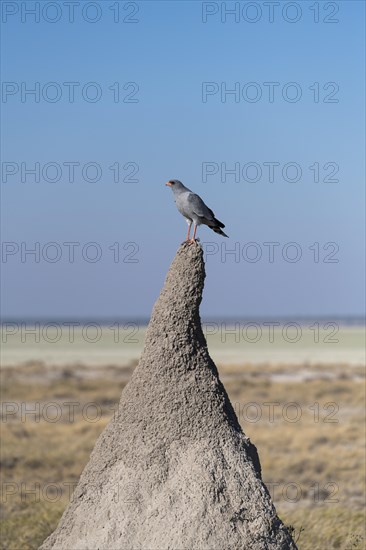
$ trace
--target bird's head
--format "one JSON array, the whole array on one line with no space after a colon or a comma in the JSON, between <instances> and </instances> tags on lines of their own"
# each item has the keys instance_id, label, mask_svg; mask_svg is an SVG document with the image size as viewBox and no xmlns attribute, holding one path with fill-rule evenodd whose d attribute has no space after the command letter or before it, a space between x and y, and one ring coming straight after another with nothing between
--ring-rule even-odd
<instances>
[{"instance_id":1,"label":"bird's head","mask_svg":"<svg viewBox=\"0 0 366 550\"><path fill-rule=\"evenodd\" d=\"M167 182L166 185L167 186L171 187L173 191L178 190L184 189L183 183L176 179L172 179Z\"/></svg>"}]
</instances>

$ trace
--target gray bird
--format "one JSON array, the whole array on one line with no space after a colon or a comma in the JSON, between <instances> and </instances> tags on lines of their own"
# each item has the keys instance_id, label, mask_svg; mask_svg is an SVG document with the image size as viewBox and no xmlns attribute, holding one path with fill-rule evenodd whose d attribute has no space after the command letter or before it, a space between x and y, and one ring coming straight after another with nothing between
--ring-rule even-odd
<instances>
[{"instance_id":1,"label":"gray bird","mask_svg":"<svg viewBox=\"0 0 366 550\"><path fill-rule=\"evenodd\" d=\"M188 224L188 231L186 241L189 242L194 243L197 229L197 226L204 224L211 228L215 232L225 237L229 237L221 230L226 226L216 218L214 212L208 208L201 198L187 188L177 179L167 181L166 185L170 187L174 193L176 205L179 211L185 218ZM192 223L194 224L194 230L193 237L190 241L190 234Z\"/></svg>"}]
</instances>

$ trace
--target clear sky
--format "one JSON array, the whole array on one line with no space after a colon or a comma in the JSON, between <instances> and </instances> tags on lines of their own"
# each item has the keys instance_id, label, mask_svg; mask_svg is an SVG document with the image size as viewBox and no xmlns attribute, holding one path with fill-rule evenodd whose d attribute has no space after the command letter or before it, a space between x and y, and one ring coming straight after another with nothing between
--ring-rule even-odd
<instances>
[{"instance_id":1,"label":"clear sky","mask_svg":"<svg viewBox=\"0 0 366 550\"><path fill-rule=\"evenodd\" d=\"M364 2L229 2L169 1L121 2L2 2L2 107L3 123L2 166L2 318L135 318L148 316L162 285L168 267L186 232L186 223L175 207L171 190L163 184L174 177L202 196L224 224L230 239L224 239L204 226L197 231L207 255L207 277L202 313L208 317L248 317L362 315L364 310L364 50Z\"/></svg>"}]
</instances>

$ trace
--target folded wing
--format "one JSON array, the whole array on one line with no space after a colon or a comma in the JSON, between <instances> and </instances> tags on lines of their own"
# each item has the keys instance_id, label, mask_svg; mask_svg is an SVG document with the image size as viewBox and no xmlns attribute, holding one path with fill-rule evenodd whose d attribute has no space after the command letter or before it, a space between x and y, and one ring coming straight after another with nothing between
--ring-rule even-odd
<instances>
[{"instance_id":1,"label":"folded wing","mask_svg":"<svg viewBox=\"0 0 366 550\"><path fill-rule=\"evenodd\" d=\"M226 227L223 223L216 219L213 211L209 208L207 206L203 201L198 195L190 192L187 198L189 209L195 214L202 219L202 223L204 223L210 226L212 225L214 226L218 225L220 227Z\"/></svg>"},{"instance_id":2,"label":"folded wing","mask_svg":"<svg viewBox=\"0 0 366 550\"><path fill-rule=\"evenodd\" d=\"M198 195L193 193L189 193L187 197L187 204L189 211L199 217L201 222L202 223L208 226L215 232L227 237L227 235L220 229L226 227L223 223L216 218L214 213L203 201Z\"/></svg>"}]
</instances>

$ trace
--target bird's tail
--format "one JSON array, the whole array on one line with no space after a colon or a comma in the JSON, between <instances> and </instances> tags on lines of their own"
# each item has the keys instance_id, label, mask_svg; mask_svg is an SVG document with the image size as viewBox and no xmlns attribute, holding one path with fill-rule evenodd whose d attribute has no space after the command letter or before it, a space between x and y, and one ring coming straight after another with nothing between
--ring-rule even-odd
<instances>
[{"instance_id":1,"label":"bird's tail","mask_svg":"<svg viewBox=\"0 0 366 550\"><path fill-rule=\"evenodd\" d=\"M214 217L213 223L214 221L214 225L210 226L212 230L216 233L228 238L228 235L223 232L222 230L225 226L223 223L215 218Z\"/></svg>"}]
</instances>

